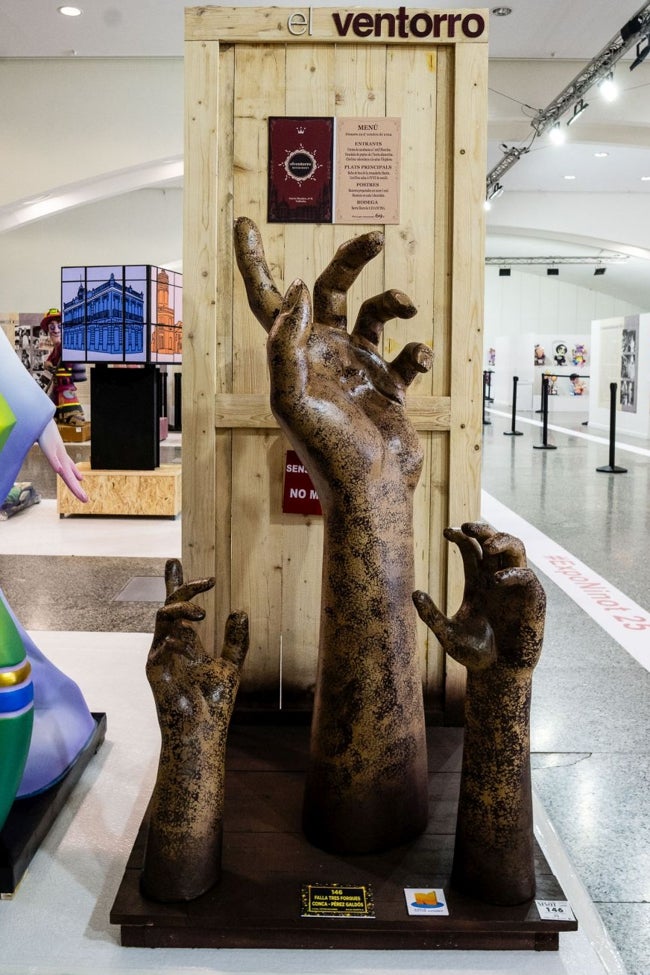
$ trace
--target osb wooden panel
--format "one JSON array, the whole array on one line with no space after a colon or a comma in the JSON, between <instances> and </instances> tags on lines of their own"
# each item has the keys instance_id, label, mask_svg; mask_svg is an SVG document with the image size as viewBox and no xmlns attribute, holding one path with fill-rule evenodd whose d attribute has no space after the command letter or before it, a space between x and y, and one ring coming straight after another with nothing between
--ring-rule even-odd
<instances>
[{"instance_id":1,"label":"osb wooden panel","mask_svg":"<svg viewBox=\"0 0 650 975\"><path fill-rule=\"evenodd\" d=\"M61 480L57 478L57 510L60 515L75 514L83 515L160 516L174 517L180 513L182 505L181 484L181 465L167 464L150 471L97 471L90 469L88 462L81 462L76 464L83 475L83 486L89 498L87 503L79 502L65 486Z\"/></svg>"}]
</instances>

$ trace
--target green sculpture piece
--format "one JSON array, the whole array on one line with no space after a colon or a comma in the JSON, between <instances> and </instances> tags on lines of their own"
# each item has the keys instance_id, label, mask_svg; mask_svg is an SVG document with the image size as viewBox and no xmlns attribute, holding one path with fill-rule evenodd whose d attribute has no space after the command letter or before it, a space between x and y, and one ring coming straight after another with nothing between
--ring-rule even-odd
<instances>
[{"instance_id":1,"label":"green sculpture piece","mask_svg":"<svg viewBox=\"0 0 650 975\"><path fill-rule=\"evenodd\" d=\"M467 668L464 747L452 877L453 886L492 904L511 905L527 901L535 895L534 847L530 763L530 711L532 676L542 649L546 602L544 590L527 563L523 542L510 535L495 532L485 524L476 523L445 531L445 537L458 546L464 562L465 588L461 607L451 619L442 614L424 592L415 592L413 598L420 616L437 637L445 651Z\"/></svg>"},{"instance_id":2,"label":"green sculpture piece","mask_svg":"<svg viewBox=\"0 0 650 975\"><path fill-rule=\"evenodd\" d=\"M324 540L318 669L303 816L305 835L315 846L341 853L361 853L391 848L422 832L427 820L427 766L421 678L416 651L415 616L411 599L414 586L413 495L422 467L422 447L405 410L405 391L417 374L431 369L433 351L423 344L409 343L392 363L385 361L378 350L384 324L392 318L410 318L416 311L407 295L391 290L363 302L353 331L347 332L347 293L367 262L383 250L383 234L367 233L343 244L313 286L313 314L309 292L303 281L294 281L283 298L274 283L265 258L259 229L248 218L240 218L235 224L235 250L251 308L268 334L267 350L271 384L271 406L278 423L312 477L324 512Z\"/></svg>"},{"instance_id":3,"label":"green sculpture piece","mask_svg":"<svg viewBox=\"0 0 650 975\"><path fill-rule=\"evenodd\" d=\"M154 696L162 738L158 774L149 808L148 832L141 886L146 896L161 901L191 900L201 895L219 880L221 869L226 738L239 684L241 670L248 648L248 619L244 613L231 613L226 623L223 648L220 658L206 653L192 623L204 618L205 612L191 601L199 593L209 591L214 585L214 578L184 583L181 564L178 560L168 560L165 572L167 596L165 604L157 613L153 640L146 667L147 676Z\"/></svg>"}]
</instances>

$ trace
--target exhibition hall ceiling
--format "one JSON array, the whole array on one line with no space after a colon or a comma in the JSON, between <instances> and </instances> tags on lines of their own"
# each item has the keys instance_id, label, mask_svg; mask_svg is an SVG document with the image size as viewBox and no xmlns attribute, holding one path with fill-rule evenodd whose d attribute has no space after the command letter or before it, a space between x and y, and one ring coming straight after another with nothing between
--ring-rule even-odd
<instances>
[{"instance_id":1,"label":"exhibition hall ceiling","mask_svg":"<svg viewBox=\"0 0 650 975\"><path fill-rule=\"evenodd\" d=\"M549 144L548 133L536 138L530 119L547 106L646 4L633 0L508 0L509 16L489 15L489 67L488 172L502 157L505 149L516 146L528 149L502 179L504 194L488 214L487 255L550 253L598 254L600 245L593 232L585 230L576 217L573 242L560 234L534 235L544 223L525 213L533 198L561 199L580 211L579 201L592 193L605 201L620 193L646 210L650 203L650 59L630 71L635 52L634 46L614 68L620 95L615 103L604 103L595 87L588 93L588 111L569 129L567 143L559 149ZM0 58L181 58L184 52L183 0L78 0L83 12L79 17L61 17L58 0L0 0ZM626 270L617 269L621 292L650 305L649 262L632 256ZM521 228L513 227L512 217L500 223L499 208L507 196L511 214L515 200L522 213ZM421 5L443 9L480 7L463 1ZM614 272L588 283L604 291L613 285ZM607 233L601 245L626 242ZM380 0L367 6L392 8L400 5ZM300 5L280 1L274 5L300 10ZM264 6L243 1L235 6ZM330 2L311 6L337 6ZM650 259L650 235L647 244Z\"/></svg>"}]
</instances>

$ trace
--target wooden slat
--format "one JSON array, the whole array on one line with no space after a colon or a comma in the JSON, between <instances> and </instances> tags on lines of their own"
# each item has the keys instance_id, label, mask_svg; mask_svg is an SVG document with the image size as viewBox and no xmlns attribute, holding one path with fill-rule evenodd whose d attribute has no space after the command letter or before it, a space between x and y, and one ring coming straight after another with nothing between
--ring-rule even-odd
<instances>
[{"instance_id":1,"label":"wooden slat","mask_svg":"<svg viewBox=\"0 0 650 975\"><path fill-rule=\"evenodd\" d=\"M271 411L269 400L267 394L217 394L215 404L215 426L221 429L270 429L277 428L278 424ZM449 397L417 396L407 396L407 411L416 429L422 431L433 430L449 430L450 402Z\"/></svg>"},{"instance_id":2,"label":"wooden slat","mask_svg":"<svg viewBox=\"0 0 650 975\"><path fill-rule=\"evenodd\" d=\"M214 519L218 503L215 472L216 325L218 314L216 274L218 241L216 221L217 203L217 141L219 85L219 44L215 40L199 45L188 45L185 54L185 180L187 189L184 195L184 310L183 481L182 555L185 578L194 579L217 575L214 535ZM199 627L205 647L209 650L214 644L215 592L202 595L207 617Z\"/></svg>"},{"instance_id":3,"label":"wooden slat","mask_svg":"<svg viewBox=\"0 0 650 975\"><path fill-rule=\"evenodd\" d=\"M482 445L482 360L484 265L484 195L483 178L486 162L486 142L485 125L477 126L474 120L486 118L487 66L484 58L474 56L475 48L465 46L456 48L455 87L453 235L451 396L449 517L451 524L457 525L480 518L480 461ZM446 712L449 720L461 721L466 669L450 660L447 673L446 696ZM464 578L462 562L455 546L451 546L448 568L448 612L454 612L462 597Z\"/></svg>"}]
</instances>

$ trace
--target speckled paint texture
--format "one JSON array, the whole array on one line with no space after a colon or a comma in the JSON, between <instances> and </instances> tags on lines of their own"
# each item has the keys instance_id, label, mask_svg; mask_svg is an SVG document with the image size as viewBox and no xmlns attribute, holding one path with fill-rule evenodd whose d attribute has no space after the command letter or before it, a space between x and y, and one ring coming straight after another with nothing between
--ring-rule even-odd
<instances>
[{"instance_id":1,"label":"speckled paint texture","mask_svg":"<svg viewBox=\"0 0 650 975\"><path fill-rule=\"evenodd\" d=\"M484 524L464 524L461 529L446 529L445 536L461 551L465 573L465 589L461 607L451 620L444 616L425 593L417 592L412 596L421 617L438 638L445 651L467 668L464 749L452 876L454 886L489 903L507 905L527 901L535 895L534 847L530 761L530 712L532 676L542 649L546 602L544 590L527 563L523 544L514 536L496 532Z\"/></svg>"},{"instance_id":2,"label":"speckled paint texture","mask_svg":"<svg viewBox=\"0 0 650 975\"><path fill-rule=\"evenodd\" d=\"M411 318L416 311L408 296L391 290L364 301L352 332L347 331L347 293L368 261L382 252L384 236L376 231L343 243L313 287L313 310L309 292L303 281L295 280L283 298L272 281L257 226L241 217L235 224L235 250L252 310L269 335L267 346L273 414L312 477L323 508L324 538L319 657L303 823L306 836L316 845L335 852L362 853L390 848L421 832L427 822L427 780L424 714L415 635L412 503L422 464L422 447L405 411L405 391L417 374L431 369L432 350L420 343L408 344L392 363L384 360L378 350L383 326L390 318Z\"/></svg>"},{"instance_id":3,"label":"speckled paint texture","mask_svg":"<svg viewBox=\"0 0 650 975\"><path fill-rule=\"evenodd\" d=\"M162 901L191 900L201 895L219 880L221 868L226 740L240 678L240 671L248 649L248 620L244 613L233 613L228 617L222 654L217 658L205 652L192 623L204 618L204 610L191 601L195 596L212 588L214 579L183 583L181 563L177 560L168 560L165 574L167 600L157 615L153 640L146 667L147 676L154 695L162 740L157 778L149 808L149 826L141 887L146 896Z\"/></svg>"}]
</instances>

